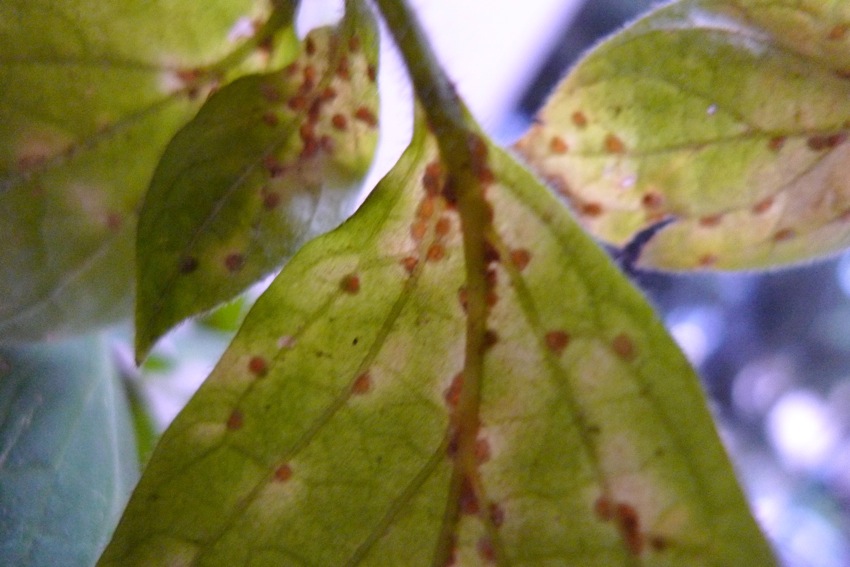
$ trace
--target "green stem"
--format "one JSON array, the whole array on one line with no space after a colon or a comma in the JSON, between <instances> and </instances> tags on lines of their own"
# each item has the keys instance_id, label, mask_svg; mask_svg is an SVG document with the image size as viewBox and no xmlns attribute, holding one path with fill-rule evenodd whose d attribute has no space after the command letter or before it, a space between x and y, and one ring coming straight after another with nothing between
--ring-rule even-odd
<instances>
[{"instance_id":1,"label":"green stem","mask_svg":"<svg viewBox=\"0 0 850 567\"><path fill-rule=\"evenodd\" d=\"M487 303L487 235L492 228L492 210L485 198L483 186L477 175L486 164L486 144L468 121L466 110L444 70L437 60L422 29L405 0L374 0L383 16L404 60L413 84L414 91L438 144L442 162L447 168L448 178L454 185L462 228L467 296L467 318L463 386L450 433L456 440L455 466L441 535L433 565L444 565L451 554L452 540L459 516L459 502L464 481L469 482L479 500L482 521L491 537L498 563L504 564L505 560L493 525L486 511L486 500L479 476L475 454L475 447L479 431L479 415L487 333L488 308Z\"/></svg>"}]
</instances>

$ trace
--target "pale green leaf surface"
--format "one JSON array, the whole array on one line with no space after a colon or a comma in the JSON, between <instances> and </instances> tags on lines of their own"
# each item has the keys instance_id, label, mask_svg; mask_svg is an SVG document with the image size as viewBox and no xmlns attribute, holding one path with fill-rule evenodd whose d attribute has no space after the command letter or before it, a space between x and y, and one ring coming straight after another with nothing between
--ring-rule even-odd
<instances>
[{"instance_id":1,"label":"pale green leaf surface","mask_svg":"<svg viewBox=\"0 0 850 567\"><path fill-rule=\"evenodd\" d=\"M571 71L541 111L538 122L518 145L519 152L572 204L583 225L599 238L619 246L627 242L639 231L670 215L677 220L649 241L637 265L676 270L707 268L734 269L782 265L839 251L850 244L850 142L850 4L825 0L797 1L685 0L661 8L600 45Z\"/></svg>"},{"instance_id":2,"label":"pale green leaf surface","mask_svg":"<svg viewBox=\"0 0 850 567\"><path fill-rule=\"evenodd\" d=\"M111 359L107 342L101 337L85 337L59 343L47 343L37 346L0 348L0 564L19 567L87 567L95 561L110 537L138 476L138 461L131 419L123 388Z\"/></svg>"},{"instance_id":3,"label":"pale green leaf surface","mask_svg":"<svg viewBox=\"0 0 850 567\"><path fill-rule=\"evenodd\" d=\"M650 308L549 192L507 155L491 147L489 165L497 181L486 190L495 214L493 244L502 259L493 263L489 350L485 354L476 453L456 454L451 427L465 351L464 270L458 214L438 193L443 182L434 142L420 130L402 158L355 215L339 229L304 246L258 301L216 369L163 436L100 565L428 565L454 545L458 565L485 564L492 551L503 565L690 565L744 566L772 564L771 553L750 514L714 430L696 377ZM455 466L472 460L476 487L449 492ZM463 511L457 524L442 527L448 509Z\"/></svg>"},{"instance_id":4,"label":"pale green leaf surface","mask_svg":"<svg viewBox=\"0 0 850 567\"><path fill-rule=\"evenodd\" d=\"M314 29L302 43L300 55L283 70L270 74L245 76L213 95L197 116L171 142L157 168L142 209L137 240L138 273L136 354L141 358L155 340L176 323L227 300L279 266L306 239L336 226L351 212L375 150L378 95L375 80L378 51L377 36L370 11L355 3L339 27Z\"/></svg>"},{"instance_id":5,"label":"pale green leaf surface","mask_svg":"<svg viewBox=\"0 0 850 567\"><path fill-rule=\"evenodd\" d=\"M239 17L265 18L269 9L263 0L218 0L211 2L131 1L94 3L81 0L11 0L0 3L0 225L3 237L0 241L0 340L28 340L77 332L130 315L134 277L134 239L137 209L156 162L170 137L197 109L214 77L198 75L196 69L216 63L246 41L227 37Z\"/></svg>"}]
</instances>

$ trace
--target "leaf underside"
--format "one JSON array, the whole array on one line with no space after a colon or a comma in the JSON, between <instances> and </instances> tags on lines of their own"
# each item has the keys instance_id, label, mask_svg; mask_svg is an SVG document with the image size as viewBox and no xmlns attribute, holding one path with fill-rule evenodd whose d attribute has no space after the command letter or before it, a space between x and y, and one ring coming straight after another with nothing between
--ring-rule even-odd
<instances>
[{"instance_id":1,"label":"leaf underside","mask_svg":"<svg viewBox=\"0 0 850 567\"><path fill-rule=\"evenodd\" d=\"M755 268L793 263L838 251L850 245L850 142L850 5L826 0L798 1L685 0L660 8L599 46L572 70L543 108L536 124L516 147L534 169L550 181L571 204L583 226L606 242L623 246L640 231L669 216L676 219L647 243L637 265L671 270Z\"/></svg>"},{"instance_id":2,"label":"leaf underside","mask_svg":"<svg viewBox=\"0 0 850 567\"><path fill-rule=\"evenodd\" d=\"M108 345L102 338L88 337L36 346L0 348L0 564L21 567L90 565L96 560L109 538L138 476L138 464L130 415L120 380L111 361Z\"/></svg>"},{"instance_id":3,"label":"leaf underside","mask_svg":"<svg viewBox=\"0 0 850 567\"><path fill-rule=\"evenodd\" d=\"M137 240L138 271L137 354L141 359L155 340L175 324L227 300L278 267L304 240L337 226L351 211L377 143L377 38L370 12L361 7L351 9L339 27L313 30L298 47L292 37L291 62L282 71L244 77L216 92L193 120L172 140L157 168L142 209Z\"/></svg>"},{"instance_id":4,"label":"leaf underside","mask_svg":"<svg viewBox=\"0 0 850 567\"><path fill-rule=\"evenodd\" d=\"M243 41L227 39L228 32L240 16L265 18L261 0L221 0L201 4L135 0L96 5L83 0L9 0L0 5L0 224L3 228L0 250L0 341L21 341L80 332L127 316L131 313L134 267L134 243L137 209L156 162L170 137L193 114L208 91L212 77L201 77L195 70L220 60Z\"/></svg>"},{"instance_id":5,"label":"leaf underside","mask_svg":"<svg viewBox=\"0 0 850 567\"><path fill-rule=\"evenodd\" d=\"M460 455L454 442L453 416L464 387L457 377L464 364L464 265L458 216L432 139L420 128L407 152L350 221L301 249L256 304L214 372L162 438L100 565L431 565L435 557L454 556L457 565L772 565L771 553L749 513L716 435L694 374L649 307L543 186L502 151L489 147L487 198L494 210L488 301L491 305L474 450ZM473 463L458 491L452 490L450 479L461 463Z\"/></svg>"}]
</instances>

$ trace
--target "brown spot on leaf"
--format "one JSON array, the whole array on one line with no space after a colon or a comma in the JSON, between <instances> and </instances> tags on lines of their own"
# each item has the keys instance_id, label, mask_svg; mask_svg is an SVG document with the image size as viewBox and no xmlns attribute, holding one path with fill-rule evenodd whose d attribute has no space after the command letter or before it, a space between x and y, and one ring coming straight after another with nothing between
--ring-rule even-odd
<instances>
[{"instance_id":1,"label":"brown spot on leaf","mask_svg":"<svg viewBox=\"0 0 850 567\"><path fill-rule=\"evenodd\" d=\"M414 241L421 241L425 235L428 227L426 222L422 220L416 220L411 226L411 236Z\"/></svg>"},{"instance_id":2,"label":"brown spot on leaf","mask_svg":"<svg viewBox=\"0 0 850 567\"><path fill-rule=\"evenodd\" d=\"M364 123L370 127L376 127L378 122L377 118L373 112L369 109L364 106L359 106L355 112L354 117L358 120Z\"/></svg>"},{"instance_id":3,"label":"brown spot on leaf","mask_svg":"<svg viewBox=\"0 0 850 567\"><path fill-rule=\"evenodd\" d=\"M249 372L257 377L263 377L267 375L268 369L268 365L266 360L261 356L253 356L248 363L248 368Z\"/></svg>"},{"instance_id":4,"label":"brown spot on leaf","mask_svg":"<svg viewBox=\"0 0 850 567\"><path fill-rule=\"evenodd\" d=\"M780 151L783 147L785 143L786 139L784 136L777 136L770 139L768 143L769 149L775 152Z\"/></svg>"},{"instance_id":5,"label":"brown spot on leaf","mask_svg":"<svg viewBox=\"0 0 850 567\"><path fill-rule=\"evenodd\" d=\"M268 84L262 84L260 87L261 94L266 101L270 103L276 103L280 101L282 97L280 91L276 90L278 89L272 85Z\"/></svg>"},{"instance_id":6,"label":"brown spot on leaf","mask_svg":"<svg viewBox=\"0 0 850 567\"><path fill-rule=\"evenodd\" d=\"M485 239L483 243L484 247L484 261L488 264L500 261L500 254L498 250L492 243L489 239ZM495 279L495 271L491 276L489 271L488 276Z\"/></svg>"},{"instance_id":7,"label":"brown spot on leaf","mask_svg":"<svg viewBox=\"0 0 850 567\"><path fill-rule=\"evenodd\" d=\"M341 114L337 113L332 116L331 121L332 126L336 129L340 131L345 131L348 126L348 122L345 116Z\"/></svg>"},{"instance_id":8,"label":"brown spot on leaf","mask_svg":"<svg viewBox=\"0 0 850 567\"><path fill-rule=\"evenodd\" d=\"M289 464L282 464L275 469L274 476L274 480L281 483L286 482L291 479L293 472Z\"/></svg>"},{"instance_id":9,"label":"brown spot on leaf","mask_svg":"<svg viewBox=\"0 0 850 567\"><path fill-rule=\"evenodd\" d=\"M443 237L449 234L451 227L451 220L448 216L444 216L439 218L435 226L435 234L439 237Z\"/></svg>"},{"instance_id":10,"label":"brown spot on leaf","mask_svg":"<svg viewBox=\"0 0 850 567\"><path fill-rule=\"evenodd\" d=\"M463 373L458 373L453 378L448 388L442 393L447 406L452 409L456 408L459 401L463 385Z\"/></svg>"},{"instance_id":11,"label":"brown spot on leaf","mask_svg":"<svg viewBox=\"0 0 850 567\"><path fill-rule=\"evenodd\" d=\"M699 225L706 228L716 227L721 223L723 218L723 214L718 213L718 214L709 215L699 218Z\"/></svg>"},{"instance_id":12,"label":"brown spot on leaf","mask_svg":"<svg viewBox=\"0 0 850 567\"><path fill-rule=\"evenodd\" d=\"M434 199L431 197L425 197L420 203L417 209L417 218L424 220L427 220L431 218L434 212L435 208Z\"/></svg>"},{"instance_id":13,"label":"brown spot on leaf","mask_svg":"<svg viewBox=\"0 0 850 567\"><path fill-rule=\"evenodd\" d=\"M704 254L698 258L698 266L701 267L706 268L714 266L718 261L719 259L717 255L708 253L710 254Z\"/></svg>"},{"instance_id":14,"label":"brown spot on leaf","mask_svg":"<svg viewBox=\"0 0 850 567\"><path fill-rule=\"evenodd\" d=\"M492 524L495 528L501 527L504 523L505 517L505 513L503 508L498 504L494 502L489 505L489 517Z\"/></svg>"},{"instance_id":15,"label":"brown spot on leaf","mask_svg":"<svg viewBox=\"0 0 850 567\"><path fill-rule=\"evenodd\" d=\"M496 563L496 552L490 539L486 537L482 537L478 542L476 547L479 557L486 563Z\"/></svg>"},{"instance_id":16,"label":"brown spot on leaf","mask_svg":"<svg viewBox=\"0 0 850 567\"><path fill-rule=\"evenodd\" d=\"M561 136L553 136L550 141L549 146L550 151L555 154L566 154L570 148L567 143Z\"/></svg>"},{"instance_id":17,"label":"brown spot on leaf","mask_svg":"<svg viewBox=\"0 0 850 567\"><path fill-rule=\"evenodd\" d=\"M637 351L636 347L632 339L626 333L621 333L613 338L611 345L615 353L622 359L630 362L636 357Z\"/></svg>"},{"instance_id":18,"label":"brown spot on leaf","mask_svg":"<svg viewBox=\"0 0 850 567\"><path fill-rule=\"evenodd\" d=\"M244 256L240 253L231 253L225 257L224 264L226 268L229 272L234 273L240 271L244 265Z\"/></svg>"},{"instance_id":19,"label":"brown spot on leaf","mask_svg":"<svg viewBox=\"0 0 850 567\"><path fill-rule=\"evenodd\" d=\"M351 52L357 52L360 50L361 46L360 38L356 35L352 35L348 41L348 47Z\"/></svg>"},{"instance_id":20,"label":"brown spot on leaf","mask_svg":"<svg viewBox=\"0 0 850 567\"><path fill-rule=\"evenodd\" d=\"M450 175L443 185L442 189L441 194L446 202L448 208L456 208L457 202L457 192L454 180Z\"/></svg>"},{"instance_id":21,"label":"brown spot on leaf","mask_svg":"<svg viewBox=\"0 0 850 567\"><path fill-rule=\"evenodd\" d=\"M418 259L409 255L408 257L404 257L401 261L402 265L409 275L412 275L418 265Z\"/></svg>"},{"instance_id":22,"label":"brown spot on leaf","mask_svg":"<svg viewBox=\"0 0 850 567\"><path fill-rule=\"evenodd\" d=\"M518 271L523 271L527 267L530 262L531 258L531 252L524 248L518 248L511 251L511 261Z\"/></svg>"},{"instance_id":23,"label":"brown spot on leaf","mask_svg":"<svg viewBox=\"0 0 850 567\"><path fill-rule=\"evenodd\" d=\"M226 422L226 426L228 430L234 431L239 429L243 426L244 422L244 418L242 413L239 409L234 409L229 416Z\"/></svg>"},{"instance_id":24,"label":"brown spot on leaf","mask_svg":"<svg viewBox=\"0 0 850 567\"><path fill-rule=\"evenodd\" d=\"M611 154L621 154L625 153L626 149L624 142L617 136L613 134L608 134L604 141L604 147L605 151Z\"/></svg>"},{"instance_id":25,"label":"brown spot on leaf","mask_svg":"<svg viewBox=\"0 0 850 567\"><path fill-rule=\"evenodd\" d=\"M461 487L459 498L460 510L462 514L469 515L476 515L479 511L479 503L471 483L467 477L464 477Z\"/></svg>"},{"instance_id":26,"label":"brown spot on leaf","mask_svg":"<svg viewBox=\"0 0 850 567\"><path fill-rule=\"evenodd\" d=\"M262 122L271 127L277 126L279 122L278 116L273 112L267 112L262 115Z\"/></svg>"},{"instance_id":27,"label":"brown spot on leaf","mask_svg":"<svg viewBox=\"0 0 850 567\"><path fill-rule=\"evenodd\" d=\"M641 201L642 206L648 209L657 209L662 207L664 203L664 197L660 194L656 192L646 192L642 198Z\"/></svg>"},{"instance_id":28,"label":"brown spot on leaf","mask_svg":"<svg viewBox=\"0 0 850 567\"><path fill-rule=\"evenodd\" d=\"M780 242L788 240L794 237L796 234L795 230L791 228L784 228L779 230L774 234L772 238L774 242Z\"/></svg>"},{"instance_id":29,"label":"brown spot on leaf","mask_svg":"<svg viewBox=\"0 0 850 567\"><path fill-rule=\"evenodd\" d=\"M342 278L340 285L340 289L344 292L350 294L357 294L360 289L360 282L359 277L355 274L348 274Z\"/></svg>"},{"instance_id":30,"label":"brown spot on leaf","mask_svg":"<svg viewBox=\"0 0 850 567\"><path fill-rule=\"evenodd\" d=\"M819 151L832 149L846 141L847 137L846 133L834 133L836 134L811 136L807 141L807 144L810 149L814 151Z\"/></svg>"},{"instance_id":31,"label":"brown spot on leaf","mask_svg":"<svg viewBox=\"0 0 850 567\"><path fill-rule=\"evenodd\" d=\"M374 83L376 82L377 74L377 70L374 64L369 64L367 68L367 75L370 81L370 82Z\"/></svg>"},{"instance_id":32,"label":"brown spot on leaf","mask_svg":"<svg viewBox=\"0 0 850 567\"><path fill-rule=\"evenodd\" d=\"M352 393L355 395L362 395L367 393L371 390L372 382L370 374L367 372L358 376L355 380L352 386Z\"/></svg>"},{"instance_id":33,"label":"brown spot on leaf","mask_svg":"<svg viewBox=\"0 0 850 567\"><path fill-rule=\"evenodd\" d=\"M316 51L316 47L313 38L308 36L305 40L305 49L307 56L311 56L315 55Z\"/></svg>"},{"instance_id":34,"label":"brown spot on leaf","mask_svg":"<svg viewBox=\"0 0 850 567\"><path fill-rule=\"evenodd\" d=\"M488 350L494 346L498 343L499 337L497 333L491 329L487 329L484 334L482 344L484 350Z\"/></svg>"},{"instance_id":35,"label":"brown spot on leaf","mask_svg":"<svg viewBox=\"0 0 850 567\"><path fill-rule=\"evenodd\" d=\"M850 24L845 23L841 23L836 25L830 29L827 38L832 41L836 41L844 39L847 33L848 29L850 29Z\"/></svg>"},{"instance_id":36,"label":"brown spot on leaf","mask_svg":"<svg viewBox=\"0 0 850 567\"><path fill-rule=\"evenodd\" d=\"M320 98L322 102L326 102L332 100L337 97L337 92L334 88L330 86L326 86L321 93Z\"/></svg>"},{"instance_id":37,"label":"brown spot on leaf","mask_svg":"<svg viewBox=\"0 0 850 567\"><path fill-rule=\"evenodd\" d=\"M669 542L663 536L657 535L653 535L648 539L650 546L654 551L658 552L662 552L666 550L669 546Z\"/></svg>"},{"instance_id":38,"label":"brown spot on leaf","mask_svg":"<svg viewBox=\"0 0 850 567\"><path fill-rule=\"evenodd\" d=\"M281 176L285 172L285 168L275 156L271 155L268 155L263 158L263 166L267 171L269 173L270 177L275 178Z\"/></svg>"},{"instance_id":39,"label":"brown spot on leaf","mask_svg":"<svg viewBox=\"0 0 850 567\"><path fill-rule=\"evenodd\" d=\"M486 438L480 438L476 440L475 449L475 456L477 464L483 464L490 460L491 456L491 452L489 443Z\"/></svg>"},{"instance_id":40,"label":"brown spot on leaf","mask_svg":"<svg viewBox=\"0 0 850 567\"><path fill-rule=\"evenodd\" d=\"M304 67L302 75L303 77L302 89L307 90L312 89L315 84L317 73L315 67L309 64Z\"/></svg>"},{"instance_id":41,"label":"brown spot on leaf","mask_svg":"<svg viewBox=\"0 0 850 567\"><path fill-rule=\"evenodd\" d=\"M636 556L640 554L643 548L644 540L640 532L639 519L636 511L631 505L623 503L618 503L615 512L615 519L626 545L631 553Z\"/></svg>"},{"instance_id":42,"label":"brown spot on leaf","mask_svg":"<svg viewBox=\"0 0 850 567\"><path fill-rule=\"evenodd\" d=\"M336 76L345 81L350 81L350 73L349 62L347 57L341 57L338 63L336 71Z\"/></svg>"},{"instance_id":43,"label":"brown spot on leaf","mask_svg":"<svg viewBox=\"0 0 850 567\"><path fill-rule=\"evenodd\" d=\"M581 205L581 209L580 211L582 215L593 218L601 216L604 212L604 208L600 203L594 202L589 202Z\"/></svg>"},{"instance_id":44,"label":"brown spot on leaf","mask_svg":"<svg viewBox=\"0 0 850 567\"><path fill-rule=\"evenodd\" d=\"M426 260L432 262L437 262L441 260L445 257L446 252L444 246L438 243L432 243L429 247L426 253Z\"/></svg>"},{"instance_id":45,"label":"brown spot on leaf","mask_svg":"<svg viewBox=\"0 0 850 567\"><path fill-rule=\"evenodd\" d=\"M576 111L571 115L571 119L574 125L580 128L584 128L588 122L586 116L582 111Z\"/></svg>"},{"instance_id":46,"label":"brown spot on leaf","mask_svg":"<svg viewBox=\"0 0 850 567\"><path fill-rule=\"evenodd\" d=\"M774 197L770 196L756 203L752 208L752 213L757 215L762 214L768 211L772 206L774 202Z\"/></svg>"},{"instance_id":47,"label":"brown spot on leaf","mask_svg":"<svg viewBox=\"0 0 850 567\"><path fill-rule=\"evenodd\" d=\"M462 286L458 291L458 299L460 304L465 313L468 309L468 291L466 287Z\"/></svg>"},{"instance_id":48,"label":"brown spot on leaf","mask_svg":"<svg viewBox=\"0 0 850 567\"><path fill-rule=\"evenodd\" d=\"M569 334L562 330L548 331L545 336L545 342L548 349L556 355L560 355L570 342L570 338Z\"/></svg>"},{"instance_id":49,"label":"brown spot on leaf","mask_svg":"<svg viewBox=\"0 0 850 567\"><path fill-rule=\"evenodd\" d=\"M279 194L275 192L265 192L263 195L263 205L264 209L268 210L272 210L276 208L281 202L281 198Z\"/></svg>"},{"instance_id":50,"label":"brown spot on leaf","mask_svg":"<svg viewBox=\"0 0 850 567\"><path fill-rule=\"evenodd\" d=\"M185 275L194 272L198 268L199 264L198 259L190 256L187 256L180 259L178 268L180 273Z\"/></svg>"},{"instance_id":51,"label":"brown spot on leaf","mask_svg":"<svg viewBox=\"0 0 850 567\"><path fill-rule=\"evenodd\" d=\"M307 109L308 101L305 95L297 94L287 101L287 106L293 111L297 112Z\"/></svg>"},{"instance_id":52,"label":"brown spot on leaf","mask_svg":"<svg viewBox=\"0 0 850 567\"><path fill-rule=\"evenodd\" d=\"M423 174L422 179L423 186L425 191L428 195L435 196L440 193L440 182L442 174L442 168L440 162L434 161L427 165Z\"/></svg>"},{"instance_id":53,"label":"brown spot on leaf","mask_svg":"<svg viewBox=\"0 0 850 567\"><path fill-rule=\"evenodd\" d=\"M610 521L614 516L614 504L607 496L601 496L594 502L594 514L602 521Z\"/></svg>"}]
</instances>

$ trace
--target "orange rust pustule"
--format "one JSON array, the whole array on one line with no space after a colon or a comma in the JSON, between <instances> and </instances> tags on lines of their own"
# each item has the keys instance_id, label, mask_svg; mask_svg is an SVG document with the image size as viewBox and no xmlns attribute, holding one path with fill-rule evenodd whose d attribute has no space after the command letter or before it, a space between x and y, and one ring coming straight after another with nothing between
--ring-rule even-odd
<instances>
[{"instance_id":1,"label":"orange rust pustule","mask_svg":"<svg viewBox=\"0 0 850 567\"><path fill-rule=\"evenodd\" d=\"M625 144L622 139L617 136L613 134L608 134L604 140L604 148L607 153L614 154L624 154L626 150Z\"/></svg>"},{"instance_id":2,"label":"orange rust pustule","mask_svg":"<svg viewBox=\"0 0 850 567\"><path fill-rule=\"evenodd\" d=\"M467 515L476 515L479 513L480 509L478 500L471 483L468 478L464 477L463 479L459 496L459 507L462 514Z\"/></svg>"},{"instance_id":3,"label":"orange rust pustule","mask_svg":"<svg viewBox=\"0 0 850 567\"><path fill-rule=\"evenodd\" d=\"M613 338L611 345L616 355L623 360L629 362L633 361L637 355L637 349L632 339L626 333L620 333Z\"/></svg>"},{"instance_id":4,"label":"orange rust pustule","mask_svg":"<svg viewBox=\"0 0 850 567\"><path fill-rule=\"evenodd\" d=\"M576 111L571 115L571 119L574 125L580 128L587 126L588 121L584 113L580 111Z\"/></svg>"},{"instance_id":5,"label":"orange rust pustule","mask_svg":"<svg viewBox=\"0 0 850 567\"><path fill-rule=\"evenodd\" d=\"M440 162L434 161L427 165L423 174L422 179L423 188L428 195L434 196L439 195L442 176L442 168Z\"/></svg>"},{"instance_id":6,"label":"orange rust pustule","mask_svg":"<svg viewBox=\"0 0 850 567\"><path fill-rule=\"evenodd\" d=\"M358 275L354 274L348 274L343 277L340 283L340 289L345 293L353 295L358 293L360 290L360 280Z\"/></svg>"},{"instance_id":7,"label":"orange rust pustule","mask_svg":"<svg viewBox=\"0 0 850 567\"><path fill-rule=\"evenodd\" d=\"M644 547L644 538L640 531L639 518L637 512L631 505L623 503L618 503L615 510L615 520L628 549L631 554L636 556L640 555Z\"/></svg>"},{"instance_id":8,"label":"orange rust pustule","mask_svg":"<svg viewBox=\"0 0 850 567\"><path fill-rule=\"evenodd\" d=\"M531 260L531 255L530 251L524 248L518 248L511 251L511 261L518 271L523 271L527 267Z\"/></svg>"},{"instance_id":9,"label":"orange rust pustule","mask_svg":"<svg viewBox=\"0 0 850 567\"><path fill-rule=\"evenodd\" d=\"M762 214L768 211L773 205L775 200L773 196L770 196L758 202L752 207L751 212L756 215Z\"/></svg>"},{"instance_id":10,"label":"orange rust pustule","mask_svg":"<svg viewBox=\"0 0 850 567\"><path fill-rule=\"evenodd\" d=\"M779 230L774 234L772 238L774 242L781 242L786 241L796 236L796 231L791 228L784 228Z\"/></svg>"},{"instance_id":11,"label":"orange rust pustule","mask_svg":"<svg viewBox=\"0 0 850 567\"><path fill-rule=\"evenodd\" d=\"M718 226L722 222L723 218L723 214L716 214L700 217L698 221L699 225L706 228L710 228Z\"/></svg>"},{"instance_id":12,"label":"orange rust pustule","mask_svg":"<svg viewBox=\"0 0 850 567\"><path fill-rule=\"evenodd\" d=\"M580 213L584 216L595 218L601 216L604 212L604 208L600 203L594 202L589 202L587 203L583 203L580 208Z\"/></svg>"},{"instance_id":13,"label":"orange rust pustule","mask_svg":"<svg viewBox=\"0 0 850 567\"><path fill-rule=\"evenodd\" d=\"M262 205L265 210L269 211L273 210L278 207L281 202L281 196L277 192L273 192L269 191L264 193L263 192Z\"/></svg>"},{"instance_id":14,"label":"orange rust pustule","mask_svg":"<svg viewBox=\"0 0 850 567\"><path fill-rule=\"evenodd\" d=\"M567 143L562 137L558 136L553 136L550 140L549 147L550 151L554 154L561 155L568 153L569 149L569 145Z\"/></svg>"},{"instance_id":15,"label":"orange rust pustule","mask_svg":"<svg viewBox=\"0 0 850 567\"><path fill-rule=\"evenodd\" d=\"M561 330L548 331L544 338L547 347L554 355L560 355L568 345L570 341L570 337L569 334Z\"/></svg>"},{"instance_id":16,"label":"orange rust pustule","mask_svg":"<svg viewBox=\"0 0 850 567\"><path fill-rule=\"evenodd\" d=\"M401 259L401 264L405 270L409 274L407 275L412 275L418 265L418 259L412 256L408 256Z\"/></svg>"},{"instance_id":17,"label":"orange rust pustule","mask_svg":"<svg viewBox=\"0 0 850 567\"><path fill-rule=\"evenodd\" d=\"M244 417L241 411L237 409L234 409L229 416L226 422L227 429L233 431L241 429L244 423Z\"/></svg>"},{"instance_id":18,"label":"orange rust pustule","mask_svg":"<svg viewBox=\"0 0 850 567\"><path fill-rule=\"evenodd\" d=\"M494 503L490 503L488 512L490 520L494 527L499 528L504 524L505 518L505 512L503 508L497 503L493 502Z\"/></svg>"},{"instance_id":19,"label":"orange rust pustule","mask_svg":"<svg viewBox=\"0 0 850 567\"><path fill-rule=\"evenodd\" d=\"M476 547L479 557L486 563L491 564L496 562L496 552L490 539L486 537L482 537L478 542Z\"/></svg>"},{"instance_id":20,"label":"orange rust pustule","mask_svg":"<svg viewBox=\"0 0 850 567\"><path fill-rule=\"evenodd\" d=\"M231 253L225 257L224 264L227 270L231 273L235 273L241 270L244 265L244 256L240 253Z\"/></svg>"},{"instance_id":21,"label":"orange rust pustule","mask_svg":"<svg viewBox=\"0 0 850 567\"><path fill-rule=\"evenodd\" d=\"M774 152L779 152L784 146L787 139L783 136L775 136L768 141L768 148Z\"/></svg>"},{"instance_id":22,"label":"orange rust pustule","mask_svg":"<svg viewBox=\"0 0 850 567\"><path fill-rule=\"evenodd\" d=\"M847 137L846 133L840 132L842 133L838 133L827 135L818 135L808 138L807 145L812 151L820 151L832 149L846 141Z\"/></svg>"},{"instance_id":23,"label":"orange rust pustule","mask_svg":"<svg viewBox=\"0 0 850 567\"><path fill-rule=\"evenodd\" d=\"M293 472L289 464L282 464L275 469L274 476L274 480L281 483L286 482L291 479Z\"/></svg>"},{"instance_id":24,"label":"orange rust pustule","mask_svg":"<svg viewBox=\"0 0 850 567\"><path fill-rule=\"evenodd\" d=\"M443 397L446 404L450 409L455 409L459 401L463 386L464 378L462 373L458 373L453 378L448 388L443 393Z\"/></svg>"},{"instance_id":25,"label":"orange rust pustule","mask_svg":"<svg viewBox=\"0 0 850 567\"><path fill-rule=\"evenodd\" d=\"M357 377L352 385L352 393L355 395L363 395L367 393L371 390L372 386L372 381L371 376L367 371Z\"/></svg>"},{"instance_id":26,"label":"orange rust pustule","mask_svg":"<svg viewBox=\"0 0 850 567\"><path fill-rule=\"evenodd\" d=\"M268 371L268 366L267 362L265 358L261 356L254 356L249 359L248 365L248 369L250 373L257 377L263 377L267 375Z\"/></svg>"}]
</instances>

